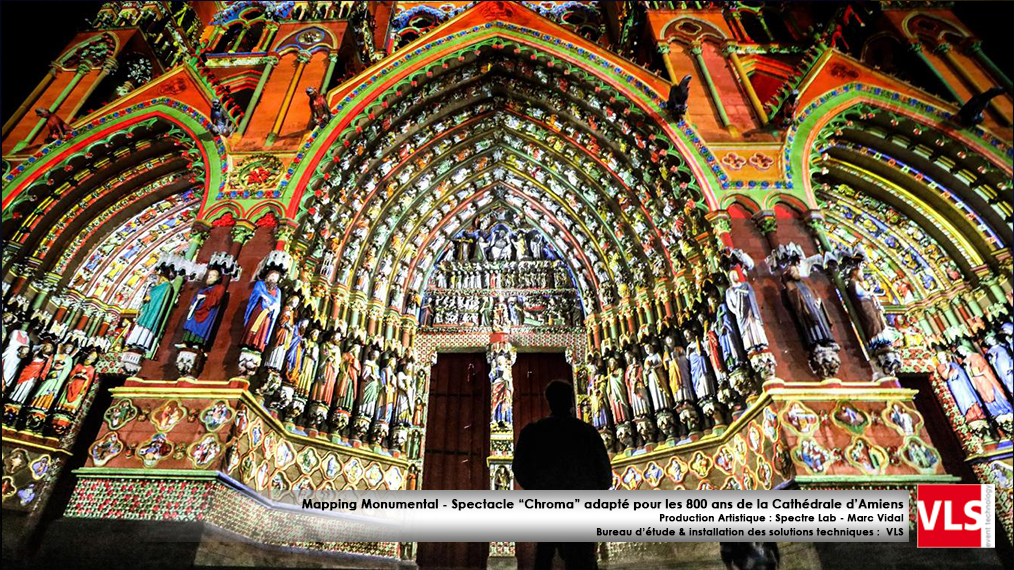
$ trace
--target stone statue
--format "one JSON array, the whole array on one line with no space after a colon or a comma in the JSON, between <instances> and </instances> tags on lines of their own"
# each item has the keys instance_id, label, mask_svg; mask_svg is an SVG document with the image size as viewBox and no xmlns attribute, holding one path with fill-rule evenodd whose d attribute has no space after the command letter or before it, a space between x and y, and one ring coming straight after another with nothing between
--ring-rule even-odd
<instances>
[{"instance_id":1,"label":"stone statue","mask_svg":"<svg viewBox=\"0 0 1014 570\"><path fill-rule=\"evenodd\" d=\"M708 370L707 359L700 346L700 342L695 338L691 338L687 346L686 355L689 364L691 379L694 395L698 401L714 396L715 392Z\"/></svg>"},{"instance_id":2,"label":"stone statue","mask_svg":"<svg viewBox=\"0 0 1014 570\"><path fill-rule=\"evenodd\" d=\"M211 125L208 130L217 136L228 137L232 135L234 131L234 127L228 113L223 107L221 101L217 99L213 99L211 103L211 109L210 113Z\"/></svg>"},{"instance_id":3,"label":"stone statue","mask_svg":"<svg viewBox=\"0 0 1014 570\"><path fill-rule=\"evenodd\" d=\"M508 361L508 354L504 352L499 352L494 357L490 373L491 389L491 423L500 428L506 428L512 424L513 388L510 365Z\"/></svg>"},{"instance_id":4,"label":"stone statue","mask_svg":"<svg viewBox=\"0 0 1014 570\"><path fill-rule=\"evenodd\" d=\"M741 342L727 304L721 302L717 308L713 328L717 337L725 369L731 373L741 369L747 364L747 357L744 347Z\"/></svg>"},{"instance_id":5,"label":"stone statue","mask_svg":"<svg viewBox=\"0 0 1014 570\"><path fill-rule=\"evenodd\" d=\"M791 265L784 271L782 279L785 287L785 294L789 306L798 320L807 348L835 344L835 340L831 330L830 320L822 301L813 291L801 275L801 271L798 265Z\"/></svg>"},{"instance_id":6,"label":"stone statue","mask_svg":"<svg viewBox=\"0 0 1014 570\"><path fill-rule=\"evenodd\" d=\"M688 108L689 90L689 86L692 76L688 74L683 77L679 83L671 86L667 101L667 108L674 122L678 122L682 121Z\"/></svg>"},{"instance_id":7,"label":"stone statue","mask_svg":"<svg viewBox=\"0 0 1014 570\"><path fill-rule=\"evenodd\" d=\"M52 356L55 350L53 343L47 341L42 343L37 349L30 362L23 368L8 397L8 401L17 407L13 416L9 416L5 407L4 423L13 424L17 417L17 412L33 392L38 382L48 375Z\"/></svg>"},{"instance_id":8,"label":"stone statue","mask_svg":"<svg viewBox=\"0 0 1014 570\"><path fill-rule=\"evenodd\" d=\"M856 311L859 322L867 342L869 351L877 356L879 362L886 372L893 375L900 369L902 362L894 351L892 345L896 334L886 321L881 303L875 293L868 289L860 264L849 269L846 285L846 293Z\"/></svg>"},{"instance_id":9,"label":"stone statue","mask_svg":"<svg viewBox=\"0 0 1014 570\"><path fill-rule=\"evenodd\" d=\"M300 381L300 370L303 363L303 357L306 347L302 340L307 336L308 323L308 319L301 319L294 329L289 338L289 343L285 353L283 370L285 379L289 386L298 386Z\"/></svg>"},{"instance_id":10,"label":"stone statue","mask_svg":"<svg viewBox=\"0 0 1014 570\"><path fill-rule=\"evenodd\" d=\"M593 360L589 364L588 384L587 388L591 409L591 422L597 429L602 430L610 427L611 422L609 406L607 395L608 390L605 377L601 373L599 364Z\"/></svg>"},{"instance_id":11,"label":"stone statue","mask_svg":"<svg viewBox=\"0 0 1014 570\"><path fill-rule=\"evenodd\" d=\"M356 404L356 413L354 429L354 434L357 439L362 439L369 431L372 420L376 413L378 400L380 396L380 372L378 362L380 351L372 348L368 357L364 362L362 372L359 379L358 392L358 400Z\"/></svg>"},{"instance_id":12,"label":"stone statue","mask_svg":"<svg viewBox=\"0 0 1014 570\"><path fill-rule=\"evenodd\" d=\"M839 348L831 331L831 323L822 300L813 291L805 279L805 271L798 262L787 266L782 272L783 292L786 303L793 313L806 347L810 353L809 363L815 374L822 377L830 377L837 373L840 363L837 353Z\"/></svg>"},{"instance_id":13,"label":"stone statue","mask_svg":"<svg viewBox=\"0 0 1014 570\"><path fill-rule=\"evenodd\" d=\"M514 246L514 253L513 260L520 261L528 258L528 251L526 237L523 232L518 231L513 238Z\"/></svg>"},{"instance_id":14,"label":"stone statue","mask_svg":"<svg viewBox=\"0 0 1014 570\"><path fill-rule=\"evenodd\" d=\"M303 337L301 341L302 347L302 353L299 368L298 380L296 383L296 393L301 396L308 397L317 377L318 367L320 356L320 349L318 341L319 337L319 330L316 328L312 328L307 335Z\"/></svg>"},{"instance_id":15,"label":"stone statue","mask_svg":"<svg viewBox=\"0 0 1014 570\"><path fill-rule=\"evenodd\" d=\"M379 375L380 389L374 419L387 425L391 423L393 417L397 379L396 374L397 358L392 355L388 355L383 361L383 365L379 369Z\"/></svg>"},{"instance_id":16,"label":"stone statue","mask_svg":"<svg viewBox=\"0 0 1014 570\"><path fill-rule=\"evenodd\" d=\"M90 350L86 354L83 360L74 366L69 375L69 379L53 409L54 414L50 419L50 425L58 435L63 435L70 427L71 422L78 412L91 386L95 379L96 373L95 365L99 356L98 351Z\"/></svg>"},{"instance_id":17,"label":"stone statue","mask_svg":"<svg viewBox=\"0 0 1014 570\"><path fill-rule=\"evenodd\" d=\"M618 361L614 356L608 359L609 371L607 376L608 382L608 395L609 403L614 421L618 425L623 422L628 422L633 418L626 386L624 382L624 372Z\"/></svg>"},{"instance_id":18,"label":"stone statue","mask_svg":"<svg viewBox=\"0 0 1014 570\"><path fill-rule=\"evenodd\" d=\"M296 312L299 302L299 297L291 296L286 304L278 320L274 336L273 347L265 364L267 368L280 372L285 371L286 357L294 336L296 323Z\"/></svg>"},{"instance_id":19,"label":"stone statue","mask_svg":"<svg viewBox=\"0 0 1014 570\"><path fill-rule=\"evenodd\" d=\"M184 330L182 344L196 349L205 350L212 341L211 336L217 322L219 313L226 295L226 287L221 278L221 273L216 269L208 269L206 276L205 287L196 292L189 308L183 327Z\"/></svg>"},{"instance_id":20,"label":"stone statue","mask_svg":"<svg viewBox=\"0 0 1014 570\"><path fill-rule=\"evenodd\" d=\"M338 381L335 388L333 399L333 410L331 422L334 431L339 432L343 430L348 426L357 395L357 389L362 366L359 356L361 351L360 345L355 344L342 356L338 374Z\"/></svg>"},{"instance_id":21,"label":"stone statue","mask_svg":"<svg viewBox=\"0 0 1014 570\"><path fill-rule=\"evenodd\" d=\"M21 365L31 354L31 342L28 333L23 330L18 329L11 332L10 339L2 355L3 383L3 394L6 394L8 390L13 384L18 375Z\"/></svg>"},{"instance_id":22,"label":"stone statue","mask_svg":"<svg viewBox=\"0 0 1014 570\"><path fill-rule=\"evenodd\" d=\"M664 364L662 358L654 344L649 342L642 345L646 355L644 362L644 374L653 407L656 412L672 409L673 405L673 400Z\"/></svg>"},{"instance_id":23,"label":"stone statue","mask_svg":"<svg viewBox=\"0 0 1014 570\"><path fill-rule=\"evenodd\" d=\"M768 341L754 290L749 283L740 280L740 273L734 270L729 272L729 278L732 284L726 291L725 296L726 305L734 316L743 346L749 354L767 349Z\"/></svg>"},{"instance_id":24,"label":"stone statue","mask_svg":"<svg viewBox=\"0 0 1014 570\"><path fill-rule=\"evenodd\" d=\"M982 436L988 434L989 428L979 397L965 368L950 353L940 350L937 354L937 373L944 379L962 417L972 431Z\"/></svg>"},{"instance_id":25,"label":"stone statue","mask_svg":"<svg viewBox=\"0 0 1014 570\"><path fill-rule=\"evenodd\" d=\"M45 125L47 129L47 136L44 142L48 143L66 139L69 132L70 128L65 121L49 110L44 108L39 108L35 110L36 115L45 120Z\"/></svg>"},{"instance_id":26,"label":"stone statue","mask_svg":"<svg viewBox=\"0 0 1014 570\"><path fill-rule=\"evenodd\" d=\"M410 361L400 364L396 378L396 392L393 424L397 426L411 426L413 417L414 405L415 400L414 379L412 372L412 365Z\"/></svg>"},{"instance_id":27,"label":"stone statue","mask_svg":"<svg viewBox=\"0 0 1014 570\"><path fill-rule=\"evenodd\" d=\"M336 333L330 335L323 345L323 357L318 370L317 377L310 394L312 400L330 406L332 403L342 358L340 343L340 338Z\"/></svg>"},{"instance_id":28,"label":"stone statue","mask_svg":"<svg viewBox=\"0 0 1014 570\"><path fill-rule=\"evenodd\" d=\"M270 271L263 279L255 282L244 315L244 321L245 332L241 342L242 346L258 351L263 351L271 337L272 330L281 308L281 291L278 284L282 275L277 271Z\"/></svg>"},{"instance_id":29,"label":"stone statue","mask_svg":"<svg viewBox=\"0 0 1014 570\"><path fill-rule=\"evenodd\" d=\"M63 343L51 360L47 373L34 395L30 407L38 410L49 411L69 376L74 365L73 358L75 347L72 343Z\"/></svg>"},{"instance_id":30,"label":"stone statue","mask_svg":"<svg viewBox=\"0 0 1014 570\"><path fill-rule=\"evenodd\" d=\"M143 305L138 313L132 329L126 340L126 347L138 350L147 358L153 358L159 342L164 327L183 281L183 276L168 277L168 271L157 271L156 282L150 287L145 296Z\"/></svg>"},{"instance_id":31,"label":"stone statue","mask_svg":"<svg viewBox=\"0 0 1014 570\"><path fill-rule=\"evenodd\" d=\"M1009 345L1005 346L999 343L995 335L990 335L985 338L984 342L986 347L987 358L997 376L1006 388L1008 394L1012 394L1012 376L1014 376L1014 361Z\"/></svg>"},{"instance_id":32,"label":"stone statue","mask_svg":"<svg viewBox=\"0 0 1014 570\"><path fill-rule=\"evenodd\" d=\"M1011 434L1012 422L1014 418L1014 408L1000 383L993 373L986 360L981 354L963 345L958 350L962 358L962 363L977 393L987 415L999 423L1005 433Z\"/></svg>"},{"instance_id":33,"label":"stone statue","mask_svg":"<svg viewBox=\"0 0 1014 570\"><path fill-rule=\"evenodd\" d=\"M314 87L309 87L305 90L309 100L309 104L311 112L311 120L316 127L320 127L326 125L330 120L332 115L325 98Z\"/></svg>"},{"instance_id":34,"label":"stone statue","mask_svg":"<svg viewBox=\"0 0 1014 570\"><path fill-rule=\"evenodd\" d=\"M631 407L635 418L644 418L652 415L651 402L647 387L645 383L642 367L637 361L636 354L632 348L625 351L626 367L624 378L625 383L630 399Z\"/></svg>"}]
</instances>

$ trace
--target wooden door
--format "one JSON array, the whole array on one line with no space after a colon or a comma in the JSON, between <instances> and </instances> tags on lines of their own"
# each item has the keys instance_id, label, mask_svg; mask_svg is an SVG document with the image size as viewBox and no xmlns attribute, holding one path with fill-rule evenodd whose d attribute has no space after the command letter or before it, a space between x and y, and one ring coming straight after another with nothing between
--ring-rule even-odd
<instances>
[{"instance_id":1,"label":"wooden door","mask_svg":"<svg viewBox=\"0 0 1014 570\"><path fill-rule=\"evenodd\" d=\"M441 353L431 371L431 376L422 483L422 490L489 490L489 476L486 461L489 454L490 420L490 401L489 368L485 353ZM419 543L417 553L419 567L425 569L474 569L485 568L489 550L489 543Z\"/></svg>"},{"instance_id":2,"label":"wooden door","mask_svg":"<svg viewBox=\"0 0 1014 570\"><path fill-rule=\"evenodd\" d=\"M521 430L527 424L548 416L551 412L544 396L546 385L553 380L560 379L573 383L572 367L567 363L564 352L554 353L519 353L512 368L512 375L515 387L513 411L515 443ZM535 543L515 543L518 570L527 570L533 567L535 551ZM562 568L562 562L557 555L553 568Z\"/></svg>"}]
</instances>

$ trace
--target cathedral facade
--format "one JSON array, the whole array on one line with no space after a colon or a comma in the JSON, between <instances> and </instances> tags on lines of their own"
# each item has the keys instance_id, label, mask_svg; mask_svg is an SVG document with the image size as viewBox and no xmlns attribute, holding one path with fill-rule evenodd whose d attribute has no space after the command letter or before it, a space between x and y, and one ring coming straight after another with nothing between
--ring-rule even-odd
<instances>
[{"instance_id":1,"label":"cathedral facade","mask_svg":"<svg viewBox=\"0 0 1014 570\"><path fill-rule=\"evenodd\" d=\"M995 484L999 533L1011 541L1012 486L1012 72L995 61L949 2L103 2L3 128L3 557L63 560L71 543L86 560L115 560L108 549L178 534L156 557L201 566L268 565L279 556L317 567L526 567L530 544L349 543L341 521L278 508L261 496L268 490L513 489L511 461L518 430L547 412L540 390L555 377L573 382L578 416L596 427L610 452L615 490L907 489L926 482ZM612 567L693 557L673 544L605 543L599 557ZM793 568L837 567L828 552L800 548L785 559Z\"/></svg>"}]
</instances>

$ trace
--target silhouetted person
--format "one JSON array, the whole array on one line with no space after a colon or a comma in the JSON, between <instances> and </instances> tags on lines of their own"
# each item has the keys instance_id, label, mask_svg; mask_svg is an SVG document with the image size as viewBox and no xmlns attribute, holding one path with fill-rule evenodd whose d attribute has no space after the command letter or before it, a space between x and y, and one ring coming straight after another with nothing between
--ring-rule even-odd
<instances>
[{"instance_id":1,"label":"silhouetted person","mask_svg":"<svg viewBox=\"0 0 1014 570\"><path fill-rule=\"evenodd\" d=\"M776 542L728 543L723 541L720 545L721 557L728 570L778 570L780 563L780 552Z\"/></svg>"},{"instance_id":2,"label":"silhouetted person","mask_svg":"<svg viewBox=\"0 0 1014 570\"><path fill-rule=\"evenodd\" d=\"M526 425L521 432L514 454L513 467L515 479L525 490L608 490L613 482L608 454L601 437L594 427L575 417L573 387L564 381L556 380L547 385L545 393L551 412L551 416ZM567 569L596 569L596 543L541 543L537 545L534 569L539 570L551 568L555 551L559 549Z\"/></svg>"}]
</instances>

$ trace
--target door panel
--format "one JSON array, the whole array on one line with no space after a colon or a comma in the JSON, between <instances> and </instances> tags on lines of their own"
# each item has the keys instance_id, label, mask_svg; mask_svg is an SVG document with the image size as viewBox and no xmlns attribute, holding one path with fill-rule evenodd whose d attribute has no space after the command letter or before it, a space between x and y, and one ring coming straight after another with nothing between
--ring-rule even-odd
<instances>
[{"instance_id":1,"label":"door panel","mask_svg":"<svg viewBox=\"0 0 1014 570\"><path fill-rule=\"evenodd\" d=\"M430 395L427 421L422 490L483 490L489 488L489 476L486 461L489 451L489 428L490 412L489 367L484 353L440 353L431 371ZM489 548L488 543L419 543L417 553L418 567L426 569L485 569Z\"/></svg>"},{"instance_id":2,"label":"door panel","mask_svg":"<svg viewBox=\"0 0 1014 570\"><path fill-rule=\"evenodd\" d=\"M561 352L555 353L519 353L512 368L512 374L515 387L513 412L514 421L515 443L522 428L529 423L548 416L551 412L544 396L545 387L552 380L560 379L573 382L572 368L566 361L565 354ZM527 570L533 567L536 543L515 543L516 555L518 562L518 570ZM555 559L554 568L564 568L558 555Z\"/></svg>"}]
</instances>

